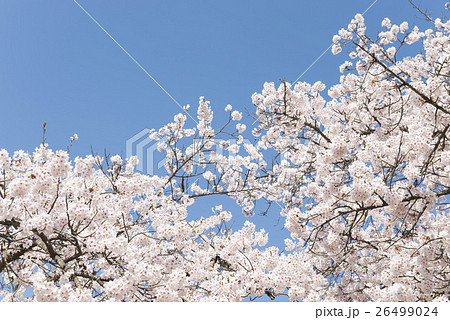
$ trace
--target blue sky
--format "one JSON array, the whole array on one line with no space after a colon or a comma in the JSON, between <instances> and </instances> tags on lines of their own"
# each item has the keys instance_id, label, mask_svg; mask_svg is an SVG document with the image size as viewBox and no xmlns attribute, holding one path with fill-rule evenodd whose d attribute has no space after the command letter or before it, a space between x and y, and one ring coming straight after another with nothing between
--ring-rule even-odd
<instances>
[{"instance_id":1,"label":"blue sky","mask_svg":"<svg viewBox=\"0 0 450 320\"><path fill-rule=\"evenodd\" d=\"M101 153L105 147L112 153L125 153L125 141L143 128L158 128L172 119L179 108L97 25L71 0L0 0L0 146L11 152L17 149L32 150L40 143L42 122L48 123L48 141L52 148L65 148L69 137L75 132L81 137L72 150L74 155L90 154L90 145ZM250 96L254 91L260 91L265 81L294 80L329 46L332 36L357 13L366 10L375 0L279 1L222 1L78 0L79 3L182 105L189 104L195 108L201 95L211 101L218 117L227 103L232 104L235 109L253 111ZM388 16L395 22L418 20L407 0L378 0L366 14L367 24L372 31L379 30L382 18ZM329 86L338 80L338 65L345 57L327 53L301 79L310 82L321 80ZM444 1L427 1L427 6L438 14L443 7Z\"/></svg>"},{"instance_id":2,"label":"blue sky","mask_svg":"<svg viewBox=\"0 0 450 320\"><path fill-rule=\"evenodd\" d=\"M229 104L239 111L253 110L250 97L256 91L260 91L264 82L285 79L293 82L313 63L331 43L331 38L357 14L372 6L365 15L369 31L373 34L381 28L381 20L387 16L397 25L406 19L411 25L424 23L406 0L334 0L220 1L202 0L183 1L123 0L76 0L182 105L191 104L193 117L200 95L210 100L216 117L225 116L224 107ZM100 154L105 148L112 154L125 154L125 141L144 128L158 128L172 120L174 115L180 111L179 106L170 98L71 0L0 0L0 147L12 152L19 149L31 151L40 144L43 121L47 122L47 141L52 149L65 148L71 136L75 133L80 137L71 150L71 158L90 154L91 147ZM339 80L338 65L347 58L343 55L333 56L329 51L302 77L301 81L314 82L319 80L330 86ZM282 225L275 227L278 215L267 217L255 217L256 221L270 231L278 232ZM423 3L438 17L446 1L430 0Z\"/></svg>"}]
</instances>

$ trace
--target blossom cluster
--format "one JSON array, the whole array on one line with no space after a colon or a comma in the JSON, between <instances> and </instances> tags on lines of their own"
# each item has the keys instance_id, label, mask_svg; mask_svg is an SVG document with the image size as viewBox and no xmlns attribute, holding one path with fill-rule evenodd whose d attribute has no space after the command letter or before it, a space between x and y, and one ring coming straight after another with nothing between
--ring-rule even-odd
<instances>
[{"instance_id":1,"label":"blossom cluster","mask_svg":"<svg viewBox=\"0 0 450 320\"><path fill-rule=\"evenodd\" d=\"M450 192L450 99L448 81L450 70L450 22L438 19L425 32L404 22L397 25L384 18L381 31L373 41L367 34L363 16L359 14L334 37L333 53L339 54L345 46L351 46L350 59L339 66L342 73L339 83L327 90L323 83L265 83L261 92L251 95L258 123L250 130L254 144L243 138L248 125L244 124L242 113L228 105L225 125L216 127L210 102L201 96L197 111L198 125L187 129L185 113L176 115L173 121L150 134L166 157L165 176L148 176L134 172L137 158L87 156L71 161L67 151L53 151L43 144L31 154L18 150L12 155L0 149L0 293L5 301L238 301L248 298L287 296L293 301L443 301L450 297L450 232L448 196ZM226 195L234 200L248 218L254 214L257 201L274 204L290 234L283 249L268 245L268 233L255 227L250 219L234 231L231 226L232 213L218 205L200 218L190 219L193 204L204 197L216 197ZM401 57L401 47L421 44L421 51L414 57ZM228 150L228 156L216 151L217 147ZM31 297L26 294L27 287L33 290Z\"/></svg>"}]
</instances>

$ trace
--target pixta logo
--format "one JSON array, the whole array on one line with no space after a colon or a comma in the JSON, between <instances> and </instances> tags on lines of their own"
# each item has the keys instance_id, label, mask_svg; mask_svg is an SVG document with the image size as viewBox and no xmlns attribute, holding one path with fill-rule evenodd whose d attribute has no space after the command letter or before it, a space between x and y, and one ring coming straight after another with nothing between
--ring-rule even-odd
<instances>
[{"instance_id":1,"label":"pixta logo","mask_svg":"<svg viewBox=\"0 0 450 320\"><path fill-rule=\"evenodd\" d=\"M158 142L150 138L149 139L150 129L147 128L142 130L126 141L126 157L129 158L132 156L137 156L139 162L137 166L136 165L136 170L140 172L145 174L154 175L160 170L164 167L165 161L164 155L160 152L158 152Z\"/></svg>"},{"instance_id":2,"label":"pixta logo","mask_svg":"<svg viewBox=\"0 0 450 320\"><path fill-rule=\"evenodd\" d=\"M163 152L157 149L160 141L155 141L149 137L151 130L147 128L142 130L126 141L126 157L136 156L138 158L139 162L136 168L137 171L142 173L151 175L166 174L164 167L166 160ZM203 140L197 140L195 139L189 143L193 149L204 152L202 161L209 161L211 156L211 152L215 152L216 154L227 158L234 157L238 155L245 156L249 156L248 147L254 145L249 139L243 139L239 141L236 139L216 139L208 140L214 142L207 148L201 145L206 142ZM193 158L194 163L198 163L201 161L198 152ZM285 153L279 155L279 161L286 160Z\"/></svg>"}]
</instances>

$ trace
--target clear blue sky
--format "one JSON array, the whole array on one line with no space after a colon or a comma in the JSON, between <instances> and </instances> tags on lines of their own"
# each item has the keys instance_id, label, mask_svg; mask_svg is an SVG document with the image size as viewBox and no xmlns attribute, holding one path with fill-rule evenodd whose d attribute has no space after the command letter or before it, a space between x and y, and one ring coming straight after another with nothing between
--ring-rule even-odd
<instances>
[{"instance_id":1,"label":"clear blue sky","mask_svg":"<svg viewBox=\"0 0 450 320\"><path fill-rule=\"evenodd\" d=\"M90 153L90 145L100 152L105 148L114 153L125 152L125 141L143 128L158 128L172 119L174 114L180 111L178 106L120 50L112 40L71 0L0 0L0 147L13 151L17 149L32 150L40 143L42 122L48 122L48 141L52 148L64 148L70 136L76 132L80 138L73 149L73 155L84 155ZM260 91L265 81L294 80L329 46L332 36L358 12L363 12L375 0L341 0L315 1L289 0L220 1L82 0L78 1L181 104L197 105L199 96L205 96L219 112L229 103L236 109L252 109L250 97L253 92ZM406 0L379 0L366 14L368 26L373 31L379 29L382 18L388 15L395 23L406 19L413 22L416 15ZM344 55L335 57L328 53L301 79L310 82L321 80L329 85L335 83L339 76L337 68ZM445 1L433 0L425 3L438 14Z\"/></svg>"},{"instance_id":2,"label":"clear blue sky","mask_svg":"<svg viewBox=\"0 0 450 320\"><path fill-rule=\"evenodd\" d=\"M32 151L41 141L41 125L46 120L48 142L53 149L65 148L74 132L80 137L72 149L72 158L89 154L91 146L98 152L125 153L125 141L144 128L158 128L170 121L181 109L71 0L0 0L0 147L12 152L19 149ZM238 110L253 110L250 97L256 91L260 91L265 81L294 80L303 73L320 54L330 45L332 36L358 13L364 12L375 0L286 0L268 1L264 0L242 1L180 0L164 1L142 0L76 0L182 105L197 106L199 96L204 96L211 101L216 117L226 114L222 111L228 103ZM371 34L381 29L381 19L388 17L397 24L407 19L411 25L423 23L406 0L380 0L364 15ZM334 56L329 51L300 80L311 82L320 80L329 86L337 82L339 77L338 66L346 57L342 55ZM280 229L282 224L272 229L277 219L276 215L254 219L271 231ZM438 16L446 0L421 1Z\"/></svg>"}]
</instances>

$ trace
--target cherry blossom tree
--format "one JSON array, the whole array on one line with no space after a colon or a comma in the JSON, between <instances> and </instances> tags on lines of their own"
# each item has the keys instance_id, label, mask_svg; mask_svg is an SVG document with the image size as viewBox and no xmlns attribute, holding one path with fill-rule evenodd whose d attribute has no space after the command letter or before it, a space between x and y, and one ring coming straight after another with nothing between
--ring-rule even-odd
<instances>
[{"instance_id":1,"label":"cherry blossom tree","mask_svg":"<svg viewBox=\"0 0 450 320\"><path fill-rule=\"evenodd\" d=\"M240 112L226 106L227 119L223 125L213 125L213 112L209 102L202 97L197 111L198 125L194 128L186 128L188 107L170 123L150 135L166 158L165 175L149 176L134 172L138 159L94 155L70 160L68 151L52 151L44 141L33 153L0 151L0 291L4 301L239 301L247 298L287 296L293 301L438 301L450 299L450 228L448 196L450 192L450 148L448 139L450 123L450 21L428 17L430 28L422 31L406 22L397 25L384 18L382 29L374 38L367 35L363 16L359 14L333 38L333 54L349 49L349 59L340 66L340 83L326 90L323 83L266 83L262 91L251 96L256 109L252 144L244 137L247 127ZM270 202L279 210L290 233L283 249L268 245L268 234L263 230L257 230L251 219L257 202ZM199 219L188 218L190 207L200 198L227 195L236 201L248 219L240 229L232 230L229 224L232 214L219 204ZM415 56L405 56L400 52L406 46ZM226 156L217 151L217 145L230 152Z\"/></svg>"}]
</instances>

